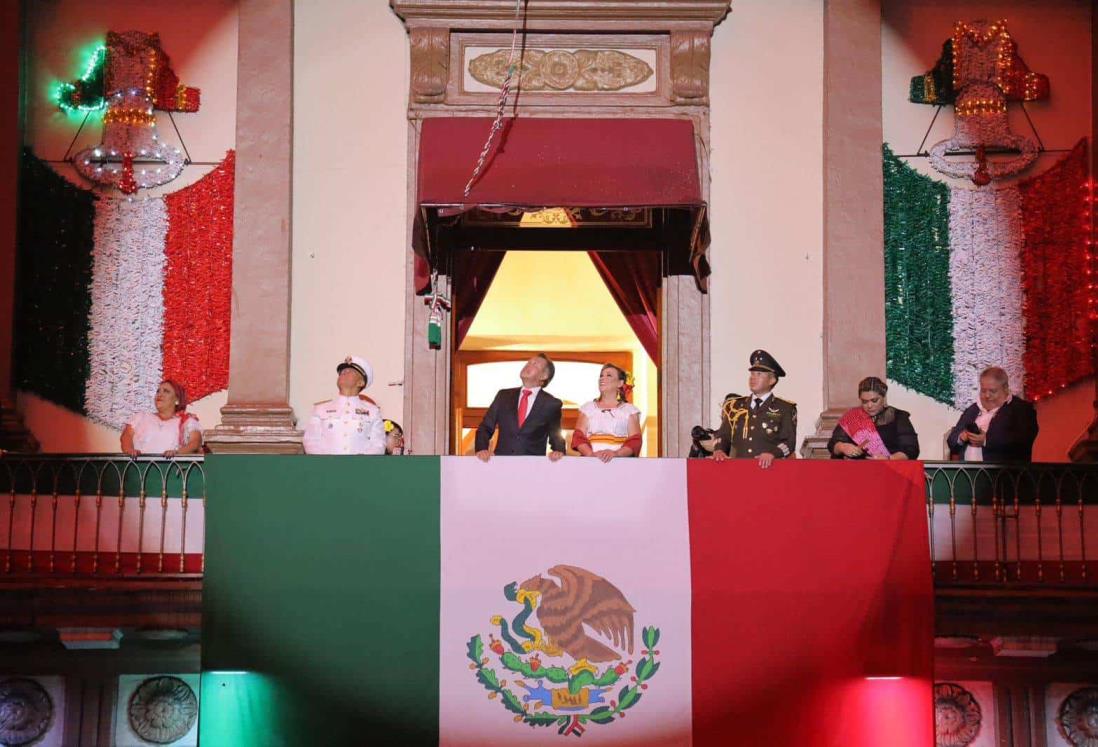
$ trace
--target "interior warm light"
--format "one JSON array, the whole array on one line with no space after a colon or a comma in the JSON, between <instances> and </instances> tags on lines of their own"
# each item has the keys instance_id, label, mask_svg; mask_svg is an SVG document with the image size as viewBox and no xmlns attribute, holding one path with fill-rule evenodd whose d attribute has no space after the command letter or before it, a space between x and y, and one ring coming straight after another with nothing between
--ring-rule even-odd
<instances>
[{"instance_id":1,"label":"interior warm light","mask_svg":"<svg viewBox=\"0 0 1098 747\"><path fill-rule=\"evenodd\" d=\"M903 679L902 677L898 676L867 676L865 679L868 681L895 681Z\"/></svg>"},{"instance_id":2,"label":"interior warm light","mask_svg":"<svg viewBox=\"0 0 1098 747\"><path fill-rule=\"evenodd\" d=\"M577 224L570 211L562 207L555 207L529 212L524 212L519 224L519 228L574 228Z\"/></svg>"}]
</instances>

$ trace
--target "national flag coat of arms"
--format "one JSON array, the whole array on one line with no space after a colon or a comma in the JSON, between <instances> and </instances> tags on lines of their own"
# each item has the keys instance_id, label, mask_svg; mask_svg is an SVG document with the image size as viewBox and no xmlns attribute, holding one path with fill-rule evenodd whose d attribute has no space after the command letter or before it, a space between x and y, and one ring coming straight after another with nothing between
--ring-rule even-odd
<instances>
[{"instance_id":1,"label":"national flag coat of arms","mask_svg":"<svg viewBox=\"0 0 1098 747\"><path fill-rule=\"evenodd\" d=\"M692 745L895 747L932 744L933 607L922 466L918 462L834 463L784 461L765 471L750 461L643 459L592 460L521 457L480 460L455 457L275 457L209 456L203 638L201 743L226 744L332 744L545 745Z\"/></svg>"}]
</instances>

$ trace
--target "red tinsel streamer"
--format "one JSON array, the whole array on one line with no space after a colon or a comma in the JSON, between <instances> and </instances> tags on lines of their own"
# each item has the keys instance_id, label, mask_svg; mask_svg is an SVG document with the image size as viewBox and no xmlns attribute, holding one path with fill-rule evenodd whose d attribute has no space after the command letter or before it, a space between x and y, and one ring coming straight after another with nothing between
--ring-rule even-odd
<instances>
[{"instance_id":1,"label":"red tinsel streamer","mask_svg":"<svg viewBox=\"0 0 1098 747\"><path fill-rule=\"evenodd\" d=\"M1024 244L1022 254L1025 330L1026 397L1032 399L1046 397L1092 373L1094 369L1091 352L1092 328L1087 309L1091 295L1088 257L1090 230L1088 169L1086 143L1084 138L1058 163L1043 173L1018 183L1021 198Z\"/></svg>"},{"instance_id":2,"label":"red tinsel streamer","mask_svg":"<svg viewBox=\"0 0 1098 747\"><path fill-rule=\"evenodd\" d=\"M169 222L166 244L166 272L164 288L164 325L163 366L164 376L182 383L192 401L227 388L229 377L229 362L234 196L235 152L230 150L221 164L199 181L165 197Z\"/></svg>"}]
</instances>

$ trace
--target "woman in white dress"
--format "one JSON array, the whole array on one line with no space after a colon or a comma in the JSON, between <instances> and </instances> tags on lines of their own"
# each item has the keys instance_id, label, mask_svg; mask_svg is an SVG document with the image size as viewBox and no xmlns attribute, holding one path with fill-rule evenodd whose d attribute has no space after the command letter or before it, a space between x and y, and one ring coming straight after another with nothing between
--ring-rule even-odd
<instances>
[{"instance_id":1,"label":"woman in white dress","mask_svg":"<svg viewBox=\"0 0 1098 747\"><path fill-rule=\"evenodd\" d=\"M593 456L607 463L616 457L638 456L642 443L640 421L640 411L628 401L630 389L627 372L612 364L605 364L600 371L599 382L599 398L581 405L571 446L583 456Z\"/></svg>"},{"instance_id":2,"label":"woman in white dress","mask_svg":"<svg viewBox=\"0 0 1098 747\"><path fill-rule=\"evenodd\" d=\"M155 412L144 412L135 414L121 432L121 450L133 458L143 454L160 455L169 458L179 455L200 453L202 442L201 428L197 417L185 411L187 402L185 391L180 384L166 379L158 387L154 400Z\"/></svg>"}]
</instances>

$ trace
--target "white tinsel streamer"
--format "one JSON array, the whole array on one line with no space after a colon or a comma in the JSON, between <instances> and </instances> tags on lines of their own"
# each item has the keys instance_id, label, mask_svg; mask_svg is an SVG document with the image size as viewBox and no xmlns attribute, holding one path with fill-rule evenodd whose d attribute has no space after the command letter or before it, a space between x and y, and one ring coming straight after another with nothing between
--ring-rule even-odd
<instances>
[{"instance_id":1,"label":"white tinsel streamer","mask_svg":"<svg viewBox=\"0 0 1098 747\"><path fill-rule=\"evenodd\" d=\"M952 291L954 348L954 403L958 408L968 407L978 396L979 372L988 366L1000 366L1007 371L1012 392L1023 392L1024 329L1021 254L1024 240L1018 189L1010 187L1001 189L952 189L950 197L950 276Z\"/></svg>"},{"instance_id":2,"label":"white tinsel streamer","mask_svg":"<svg viewBox=\"0 0 1098 747\"><path fill-rule=\"evenodd\" d=\"M165 265L165 243L168 224L167 208L163 199L125 200L102 199L98 205L95 221L95 237L89 337L90 375L86 385L85 404L89 418L118 429L136 412L154 410L153 398L162 376L162 349L164 314L163 293Z\"/></svg>"}]
</instances>

